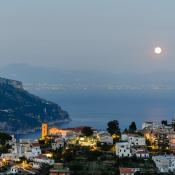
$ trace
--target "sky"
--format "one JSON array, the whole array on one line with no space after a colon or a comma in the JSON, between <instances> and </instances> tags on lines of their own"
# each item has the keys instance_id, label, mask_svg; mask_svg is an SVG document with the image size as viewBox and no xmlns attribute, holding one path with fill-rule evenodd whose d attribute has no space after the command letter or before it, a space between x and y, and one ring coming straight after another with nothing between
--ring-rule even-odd
<instances>
[{"instance_id":1,"label":"sky","mask_svg":"<svg viewBox=\"0 0 175 175\"><path fill-rule=\"evenodd\" d=\"M0 60L1 58L0 68L8 65L12 63L26 63L30 65L36 66L53 67L65 70L93 70L105 72L120 73L128 71L139 73L145 73L162 69L172 71L174 71L175 63L174 50L175 52L175 1L171 0L167 1L163 0L145 0L147 1L134 0L130 1L126 0L90 0L86 1L78 0L54 0L50 1L42 0L32 0L28 1L20 0L13 1L1 0L0 3ZM157 46L161 47L163 53L159 54L155 54L153 49Z\"/></svg>"}]
</instances>

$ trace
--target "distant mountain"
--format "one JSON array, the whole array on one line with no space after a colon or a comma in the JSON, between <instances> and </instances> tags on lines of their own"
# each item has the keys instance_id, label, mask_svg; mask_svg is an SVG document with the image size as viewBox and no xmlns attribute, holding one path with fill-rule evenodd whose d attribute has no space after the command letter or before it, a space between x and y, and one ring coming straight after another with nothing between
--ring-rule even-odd
<instances>
[{"instance_id":1,"label":"distant mountain","mask_svg":"<svg viewBox=\"0 0 175 175\"><path fill-rule=\"evenodd\" d=\"M65 70L61 70L54 68L41 67L37 67L31 66L27 64L10 64L10 65L1 69L0 70L0 75L1 77L5 77L11 79L15 79L21 81L25 83L29 83L36 84L41 83L56 84L63 83L70 84L82 82L83 83L95 83L96 81L101 82L105 82L107 79L110 83L112 79L112 81L116 78L116 74L107 73L92 71L85 71L77 70L71 71Z\"/></svg>"},{"instance_id":2,"label":"distant mountain","mask_svg":"<svg viewBox=\"0 0 175 175\"><path fill-rule=\"evenodd\" d=\"M70 121L70 119L69 114L65 111L63 111L59 105L49 101L47 101L31 94L26 91L22 88L22 83L18 81L1 78L0 79L0 128L7 132L26 132L31 130L32 129L37 128L41 126L41 122L52 122L50 123L63 122Z\"/></svg>"},{"instance_id":3,"label":"distant mountain","mask_svg":"<svg viewBox=\"0 0 175 175\"><path fill-rule=\"evenodd\" d=\"M54 68L41 67L31 66L27 64L10 64L10 65L0 69L0 76L5 77L11 79L15 79L21 81L25 83L37 84L41 83L54 84L65 84L69 85L76 84L84 84L88 85L97 84L128 84L155 83L153 84L160 83L170 83L175 84L175 72L168 71L164 70L160 70L152 72L145 74L139 74L132 72L125 72L121 74L115 74L111 73L94 71L76 70L62 70Z\"/></svg>"}]
</instances>

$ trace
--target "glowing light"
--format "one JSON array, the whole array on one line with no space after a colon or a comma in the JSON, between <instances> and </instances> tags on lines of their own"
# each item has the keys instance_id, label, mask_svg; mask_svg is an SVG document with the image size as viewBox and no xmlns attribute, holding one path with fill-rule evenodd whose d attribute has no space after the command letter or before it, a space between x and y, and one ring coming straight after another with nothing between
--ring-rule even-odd
<instances>
[{"instance_id":1,"label":"glowing light","mask_svg":"<svg viewBox=\"0 0 175 175\"><path fill-rule=\"evenodd\" d=\"M160 54L161 52L161 48L160 47L156 47L154 51L155 51L156 54Z\"/></svg>"}]
</instances>

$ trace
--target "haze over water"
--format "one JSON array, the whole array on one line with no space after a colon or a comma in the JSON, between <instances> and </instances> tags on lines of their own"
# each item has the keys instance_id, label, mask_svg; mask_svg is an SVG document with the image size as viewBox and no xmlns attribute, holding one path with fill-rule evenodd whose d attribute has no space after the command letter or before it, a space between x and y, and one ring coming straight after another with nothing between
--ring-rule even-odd
<instances>
[{"instance_id":1,"label":"haze over water","mask_svg":"<svg viewBox=\"0 0 175 175\"><path fill-rule=\"evenodd\" d=\"M175 100L175 92L172 90L48 90L44 91L30 91L34 94L46 99L57 103L61 105L62 109L68 111L72 120L70 123L56 124L62 128L81 126L91 126L99 130L106 130L108 122L112 120L118 120L122 132L126 127L127 129L133 120L137 124L137 129L141 129L142 123L147 121L160 122L162 120L166 120L171 124L171 120L175 115L175 106L174 108ZM40 131L36 131L38 132L27 135L22 136L17 134L17 138L40 138Z\"/></svg>"}]
</instances>

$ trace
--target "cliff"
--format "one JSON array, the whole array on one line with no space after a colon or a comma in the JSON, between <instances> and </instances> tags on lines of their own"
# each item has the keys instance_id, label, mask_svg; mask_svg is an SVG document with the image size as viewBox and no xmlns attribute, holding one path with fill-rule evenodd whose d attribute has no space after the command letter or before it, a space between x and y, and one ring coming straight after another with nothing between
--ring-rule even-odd
<instances>
[{"instance_id":1,"label":"cliff","mask_svg":"<svg viewBox=\"0 0 175 175\"><path fill-rule=\"evenodd\" d=\"M3 78L0 77L0 85L3 84L11 85L12 86L16 88L23 89L22 84L22 82L14 80L7 79Z\"/></svg>"},{"instance_id":2,"label":"cliff","mask_svg":"<svg viewBox=\"0 0 175 175\"><path fill-rule=\"evenodd\" d=\"M13 132L18 133L37 128L41 126L41 122L47 122L51 123L62 122L70 121L71 120L69 116L68 112L62 110L60 106L57 104L40 98L29 93L22 88L22 83L18 81L1 78L0 79L0 128L5 131L8 132Z\"/></svg>"}]
</instances>

